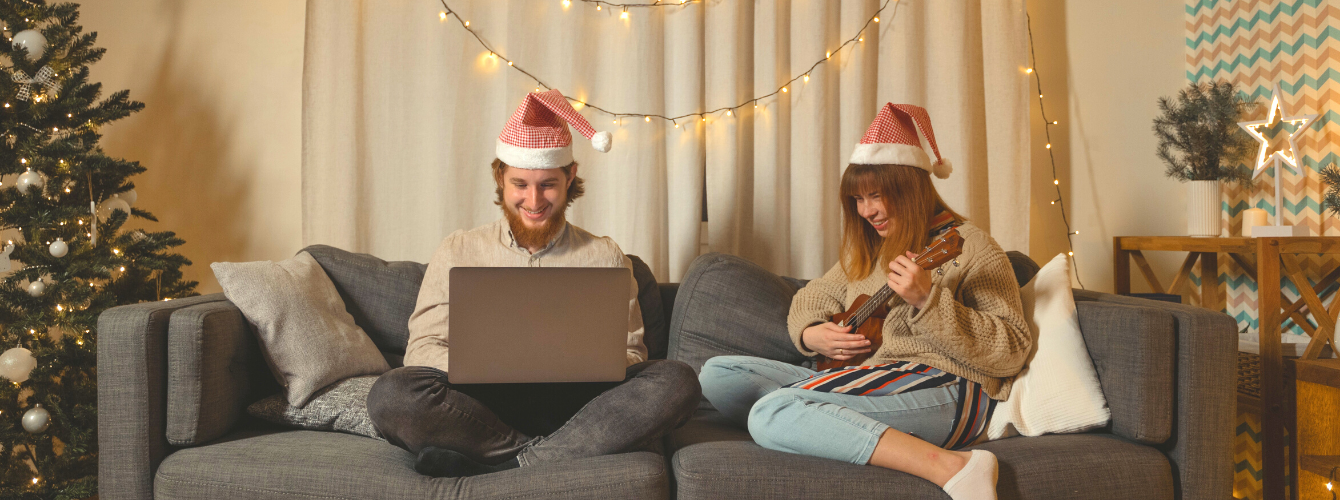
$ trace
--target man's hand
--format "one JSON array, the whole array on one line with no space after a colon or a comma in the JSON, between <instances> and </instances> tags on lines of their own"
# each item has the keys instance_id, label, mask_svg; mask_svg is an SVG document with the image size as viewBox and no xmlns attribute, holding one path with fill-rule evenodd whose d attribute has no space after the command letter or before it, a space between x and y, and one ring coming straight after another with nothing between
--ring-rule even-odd
<instances>
[{"instance_id":1,"label":"man's hand","mask_svg":"<svg viewBox=\"0 0 1340 500\"><path fill-rule=\"evenodd\" d=\"M900 256L889 263L888 284L893 291L918 310L923 309L928 299L931 287L931 279L930 272L921 268L914 261L917 255L907 251L904 256Z\"/></svg>"},{"instance_id":2,"label":"man's hand","mask_svg":"<svg viewBox=\"0 0 1340 500\"><path fill-rule=\"evenodd\" d=\"M842 361L848 360L859 354L870 353L870 341L861 335L851 333L851 326L839 326L831 321L806 328L802 333L802 342L806 347L831 359Z\"/></svg>"}]
</instances>

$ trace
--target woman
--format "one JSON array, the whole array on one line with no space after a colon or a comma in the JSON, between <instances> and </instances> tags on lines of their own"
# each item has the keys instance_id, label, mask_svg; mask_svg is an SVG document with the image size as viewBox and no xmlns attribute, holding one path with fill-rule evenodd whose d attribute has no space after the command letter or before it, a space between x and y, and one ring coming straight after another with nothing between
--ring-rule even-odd
<instances>
[{"instance_id":1,"label":"woman","mask_svg":"<svg viewBox=\"0 0 1340 500\"><path fill-rule=\"evenodd\" d=\"M817 372L773 360L744 356L721 356L707 361L700 375L704 395L726 416L745 426L762 447L900 470L934 482L956 500L995 498L996 457L985 450L953 451L974 443L981 436L995 401L1006 399L1011 379L1021 368L1031 343L1011 266L999 245L987 234L947 207L933 187L929 173L945 179L952 169L940 157L925 109L916 106L885 104L854 153L840 183L844 222L840 262L822 277L812 281L794 296L788 319L790 334L800 353L843 361L869 354L862 367ZM894 292L882 331L883 344L876 353L865 338L831 322L832 315L846 311L860 294L874 295L886 283ZM933 273L918 266L913 259L938 233L954 226L964 239L962 256ZM919 144L918 128L936 156L934 164Z\"/></svg>"}]
</instances>

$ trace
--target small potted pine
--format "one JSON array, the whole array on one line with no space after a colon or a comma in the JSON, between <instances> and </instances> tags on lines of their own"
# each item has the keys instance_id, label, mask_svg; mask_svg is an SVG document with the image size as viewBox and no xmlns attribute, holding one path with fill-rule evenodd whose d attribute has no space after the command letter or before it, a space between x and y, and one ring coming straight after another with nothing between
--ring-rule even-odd
<instances>
[{"instance_id":1,"label":"small potted pine","mask_svg":"<svg viewBox=\"0 0 1340 500\"><path fill-rule=\"evenodd\" d=\"M1157 101L1161 114L1154 121L1153 129L1158 139L1157 155L1167 165L1166 176L1188 183L1187 208L1188 236L1219 237L1221 230L1221 184L1226 181L1250 186L1252 182L1249 168L1242 163L1255 151L1257 143L1236 124L1254 103L1243 100L1230 82L1191 83L1174 98L1162 97Z\"/></svg>"}]
</instances>

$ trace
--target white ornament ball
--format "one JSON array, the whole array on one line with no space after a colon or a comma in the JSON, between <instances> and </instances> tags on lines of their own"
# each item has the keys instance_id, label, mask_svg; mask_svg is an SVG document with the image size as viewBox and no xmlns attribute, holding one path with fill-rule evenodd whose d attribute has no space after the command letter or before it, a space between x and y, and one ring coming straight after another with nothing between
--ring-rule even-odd
<instances>
[{"instance_id":1,"label":"white ornament ball","mask_svg":"<svg viewBox=\"0 0 1340 500\"><path fill-rule=\"evenodd\" d=\"M35 404L33 408L29 409L22 418L22 426L27 432L35 434L43 432L47 430L50 424L50 414L46 409L42 408L40 404Z\"/></svg>"},{"instance_id":2,"label":"white ornament ball","mask_svg":"<svg viewBox=\"0 0 1340 500\"><path fill-rule=\"evenodd\" d=\"M117 195L128 204L133 205L137 200L137 192L133 189L124 192Z\"/></svg>"},{"instance_id":3,"label":"white ornament ball","mask_svg":"<svg viewBox=\"0 0 1340 500\"><path fill-rule=\"evenodd\" d=\"M57 238L56 241L52 242L49 247L49 251L51 255L58 258L63 257L68 253L68 245L64 242L62 238Z\"/></svg>"},{"instance_id":4,"label":"white ornament ball","mask_svg":"<svg viewBox=\"0 0 1340 500\"><path fill-rule=\"evenodd\" d=\"M19 176L17 180L16 187L20 193L26 194L30 188L40 188L44 185L44 180L40 174L29 169Z\"/></svg>"},{"instance_id":5,"label":"white ornament ball","mask_svg":"<svg viewBox=\"0 0 1340 500\"><path fill-rule=\"evenodd\" d=\"M30 372L36 367L37 362L29 350L21 347L16 347L6 351L0 355L0 377L7 379L13 382L24 382L29 378Z\"/></svg>"},{"instance_id":6,"label":"white ornament ball","mask_svg":"<svg viewBox=\"0 0 1340 500\"><path fill-rule=\"evenodd\" d=\"M45 289L45 285L43 281L40 280L31 282L28 286L27 289L28 294L34 297L38 297L44 294Z\"/></svg>"},{"instance_id":7,"label":"white ornament ball","mask_svg":"<svg viewBox=\"0 0 1340 500\"><path fill-rule=\"evenodd\" d=\"M26 48L28 53L26 57L30 60L36 60L41 58L44 54L47 47L47 41L40 31L30 29L19 32L12 37L12 45L15 49L22 48Z\"/></svg>"},{"instance_id":8,"label":"white ornament ball","mask_svg":"<svg viewBox=\"0 0 1340 500\"><path fill-rule=\"evenodd\" d=\"M129 203L117 195L114 195L102 203L102 211L106 214L105 217L110 217L114 212L118 210L126 212L128 216L130 213L130 207Z\"/></svg>"}]
</instances>

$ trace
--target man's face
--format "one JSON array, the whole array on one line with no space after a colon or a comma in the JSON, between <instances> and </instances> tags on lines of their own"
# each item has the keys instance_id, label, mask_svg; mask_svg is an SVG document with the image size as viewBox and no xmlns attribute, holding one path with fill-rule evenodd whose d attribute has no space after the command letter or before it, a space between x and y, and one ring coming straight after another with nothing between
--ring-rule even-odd
<instances>
[{"instance_id":1,"label":"man's face","mask_svg":"<svg viewBox=\"0 0 1340 500\"><path fill-rule=\"evenodd\" d=\"M560 220L566 206L567 189L571 178L558 168L541 170L535 170L507 167L502 180L504 210L509 210L526 229L539 230L544 228L552 221ZM576 166L573 165L571 175L576 177Z\"/></svg>"}]
</instances>

